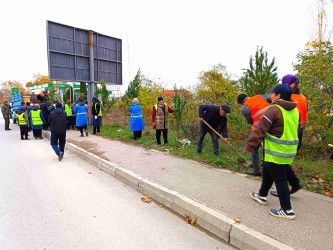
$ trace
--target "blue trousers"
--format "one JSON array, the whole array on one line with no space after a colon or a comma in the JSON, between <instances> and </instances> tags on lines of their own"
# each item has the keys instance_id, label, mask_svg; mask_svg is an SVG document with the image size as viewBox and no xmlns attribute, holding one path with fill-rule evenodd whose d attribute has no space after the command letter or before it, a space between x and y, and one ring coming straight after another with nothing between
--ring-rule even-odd
<instances>
[{"instance_id":1,"label":"blue trousers","mask_svg":"<svg viewBox=\"0 0 333 250\"><path fill-rule=\"evenodd\" d=\"M63 152L64 154L66 139L66 133L57 134L55 133L51 133L51 145L56 154L59 155L60 152Z\"/></svg>"}]
</instances>

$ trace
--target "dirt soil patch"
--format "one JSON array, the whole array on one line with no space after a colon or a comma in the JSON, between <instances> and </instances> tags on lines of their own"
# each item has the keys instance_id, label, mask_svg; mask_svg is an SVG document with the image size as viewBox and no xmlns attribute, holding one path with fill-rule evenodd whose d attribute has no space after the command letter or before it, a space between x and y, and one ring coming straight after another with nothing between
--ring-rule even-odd
<instances>
[{"instance_id":1,"label":"dirt soil patch","mask_svg":"<svg viewBox=\"0 0 333 250\"><path fill-rule=\"evenodd\" d=\"M110 161L110 159L105 156L105 151L103 151L99 150L99 148L97 144L85 140L81 141L79 141L72 139L67 139L68 142L73 144L84 149L85 150L95 155L96 155L105 160Z\"/></svg>"}]
</instances>

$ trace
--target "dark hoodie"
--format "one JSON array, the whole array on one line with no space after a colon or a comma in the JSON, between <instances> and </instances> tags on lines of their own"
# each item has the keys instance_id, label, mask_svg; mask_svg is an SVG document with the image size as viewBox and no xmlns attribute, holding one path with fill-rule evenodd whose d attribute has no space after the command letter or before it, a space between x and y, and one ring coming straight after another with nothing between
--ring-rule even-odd
<instances>
[{"instance_id":1,"label":"dark hoodie","mask_svg":"<svg viewBox=\"0 0 333 250\"><path fill-rule=\"evenodd\" d=\"M56 108L50 113L49 117L50 131L53 133L58 134L62 134L66 133L67 125L67 115L65 111L61 108Z\"/></svg>"},{"instance_id":2,"label":"dark hoodie","mask_svg":"<svg viewBox=\"0 0 333 250\"><path fill-rule=\"evenodd\" d=\"M264 139L266 132L280 139L283 133L284 124L282 112L279 108L275 106L271 106L266 110L261 118L257 127L251 134L245 149L251 153L260 143ZM280 106L286 110L291 110L297 107L297 103L292 101L287 101L280 99L273 103ZM301 118L301 114L299 117L299 122L298 131L300 130Z\"/></svg>"}]
</instances>

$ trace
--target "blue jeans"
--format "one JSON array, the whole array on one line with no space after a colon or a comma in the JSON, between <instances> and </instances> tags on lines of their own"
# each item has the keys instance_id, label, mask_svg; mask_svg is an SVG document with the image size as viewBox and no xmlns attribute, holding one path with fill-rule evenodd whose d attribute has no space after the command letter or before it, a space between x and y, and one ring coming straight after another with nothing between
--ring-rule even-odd
<instances>
[{"instance_id":1,"label":"blue jeans","mask_svg":"<svg viewBox=\"0 0 333 250\"><path fill-rule=\"evenodd\" d=\"M51 133L51 145L56 154L59 155L60 152L63 152L64 154L66 139L66 133L57 134L55 133Z\"/></svg>"}]
</instances>

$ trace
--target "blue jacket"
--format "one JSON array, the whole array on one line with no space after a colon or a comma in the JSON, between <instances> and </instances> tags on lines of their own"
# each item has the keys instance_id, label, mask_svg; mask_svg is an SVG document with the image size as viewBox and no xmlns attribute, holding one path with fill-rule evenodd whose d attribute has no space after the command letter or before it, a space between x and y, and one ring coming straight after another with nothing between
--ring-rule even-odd
<instances>
[{"instance_id":1,"label":"blue jacket","mask_svg":"<svg viewBox=\"0 0 333 250\"><path fill-rule=\"evenodd\" d=\"M78 127L87 126L88 124L88 120L87 115L88 111L87 104L86 106L85 102L81 102L75 105L74 113L75 112L77 116L76 121L76 126Z\"/></svg>"},{"instance_id":2,"label":"blue jacket","mask_svg":"<svg viewBox=\"0 0 333 250\"><path fill-rule=\"evenodd\" d=\"M131 116L131 131L138 131L143 130L145 129L144 122L142 114L142 107L139 105L132 105L130 111L132 115Z\"/></svg>"},{"instance_id":3,"label":"blue jacket","mask_svg":"<svg viewBox=\"0 0 333 250\"><path fill-rule=\"evenodd\" d=\"M36 129L43 129L43 125L33 125L31 116L31 112L30 110L29 115L31 127L33 130ZM40 117L43 122L43 124L45 124L45 120L43 114L43 112L40 112ZM40 108L36 107L35 107L31 110L34 111L40 110Z\"/></svg>"}]
</instances>

